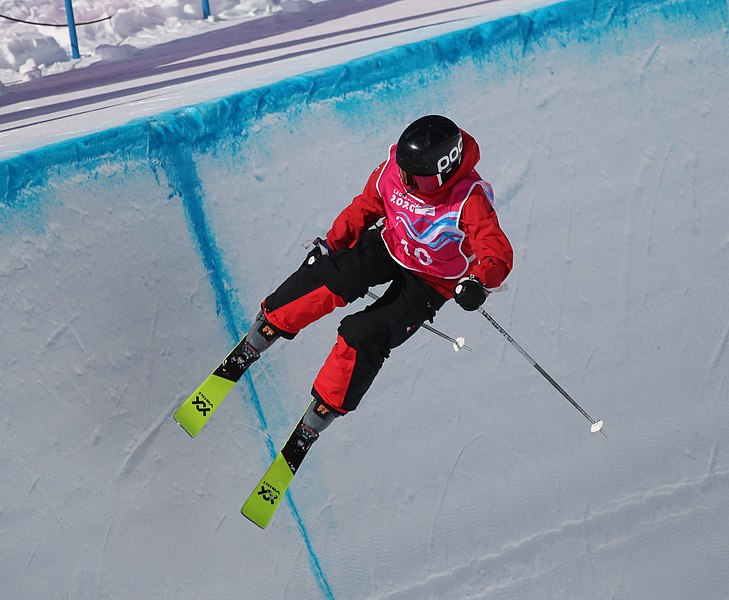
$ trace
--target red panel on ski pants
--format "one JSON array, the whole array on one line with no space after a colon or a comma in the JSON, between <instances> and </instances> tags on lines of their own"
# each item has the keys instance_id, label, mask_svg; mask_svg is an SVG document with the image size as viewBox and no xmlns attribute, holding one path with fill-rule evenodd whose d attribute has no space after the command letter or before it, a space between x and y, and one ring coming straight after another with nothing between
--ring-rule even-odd
<instances>
[{"instance_id":1,"label":"red panel on ski pants","mask_svg":"<svg viewBox=\"0 0 729 600\"><path fill-rule=\"evenodd\" d=\"M302 296L289 302L281 307L267 312L264 301L264 309L268 321L277 328L290 336L296 335L299 331L320 318L332 312L335 308L345 306L346 302L339 296L330 291L326 286L322 286Z\"/></svg>"},{"instance_id":2,"label":"red panel on ski pants","mask_svg":"<svg viewBox=\"0 0 729 600\"><path fill-rule=\"evenodd\" d=\"M307 294L286 304L279 308L266 313L267 320L275 327L291 336L296 335L299 331L323 316L332 312L335 308L346 306L346 301L323 286ZM314 384L315 394L318 398L339 412L346 413L343 404L356 362L357 351L346 344L342 337L338 335L337 342L322 368Z\"/></svg>"},{"instance_id":3,"label":"red panel on ski pants","mask_svg":"<svg viewBox=\"0 0 729 600\"><path fill-rule=\"evenodd\" d=\"M314 383L312 392L317 398L341 413L349 412L343 406L357 361L357 351L346 343L342 337L338 334L336 343L321 369Z\"/></svg>"}]
</instances>

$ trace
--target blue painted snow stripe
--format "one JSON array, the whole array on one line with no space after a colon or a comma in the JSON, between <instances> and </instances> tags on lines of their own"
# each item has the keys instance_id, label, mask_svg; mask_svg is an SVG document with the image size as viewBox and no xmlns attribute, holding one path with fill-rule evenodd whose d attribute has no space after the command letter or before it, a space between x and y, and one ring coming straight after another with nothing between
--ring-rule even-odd
<instances>
[{"instance_id":1,"label":"blue painted snow stripe","mask_svg":"<svg viewBox=\"0 0 729 600\"><path fill-rule=\"evenodd\" d=\"M382 51L338 65L291 77L263 87L244 91L224 98L139 119L118 127L43 147L5 160L0 160L0 204L13 207L24 198L27 189L42 186L55 176L60 165L78 164L92 170L94 163L108 161L109 155L117 157L120 151L130 160L145 160L148 152L147 142L159 125L172 134L168 139L158 138L155 143L170 146L186 142L200 149L210 147L224 139L240 138L251 125L267 115L283 112L374 88L381 95L400 89L405 81L414 74L425 73L431 80L446 75L451 67L465 60L497 66L505 70L518 68L518 54L527 54L538 46L555 43L562 46L596 40L615 28L626 28L638 22L673 24L686 36L701 31L723 31L729 23L729 9L725 2L693 0L567 0L527 12L508 16L442 35Z\"/></svg>"},{"instance_id":2,"label":"blue painted snow stripe","mask_svg":"<svg viewBox=\"0 0 729 600\"><path fill-rule=\"evenodd\" d=\"M310 537L296 506L294 502L290 490L286 495L288 504L296 522L303 539L309 555L310 565L316 580L323 595L326 600L336 600L312 544Z\"/></svg>"},{"instance_id":3,"label":"blue painted snow stripe","mask_svg":"<svg viewBox=\"0 0 729 600\"><path fill-rule=\"evenodd\" d=\"M177 144L155 152L158 163L163 169L174 192L181 199L189 225L211 283L216 301L216 313L222 315L227 330L235 344L241 339L243 332L239 326L241 322L246 329L250 325L247 321L244 313L234 294L228 291L233 289L231 280L208 223L203 205L204 201L204 193L190 147L184 144ZM249 397L258 417L262 431L268 432L268 424L256 388L247 372L245 377L250 393ZM272 452L273 442L267 434L267 445Z\"/></svg>"},{"instance_id":4,"label":"blue painted snow stripe","mask_svg":"<svg viewBox=\"0 0 729 600\"><path fill-rule=\"evenodd\" d=\"M156 157L159 165L164 171L173 190L181 199L189 225L205 267L209 274L216 301L217 314L222 314L226 327L235 344L244 335L237 323L244 323L247 328L244 312L235 297L223 259L207 220L204 208L204 192L189 146L182 144L164 149L164 153ZM308 553L310 566L323 597L327 600L336 600L311 539L290 492L287 492L287 500ZM271 437L260 399L250 374L246 372L245 377L249 392L248 397L259 419L261 430L265 433L266 445L270 456L273 460L278 452Z\"/></svg>"}]
</instances>

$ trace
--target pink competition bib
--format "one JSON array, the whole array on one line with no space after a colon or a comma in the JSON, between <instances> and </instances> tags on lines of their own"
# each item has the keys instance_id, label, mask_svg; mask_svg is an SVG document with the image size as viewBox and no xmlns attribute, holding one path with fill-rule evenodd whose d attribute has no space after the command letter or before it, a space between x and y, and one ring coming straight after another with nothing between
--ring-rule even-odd
<instances>
[{"instance_id":1,"label":"pink competition bib","mask_svg":"<svg viewBox=\"0 0 729 600\"><path fill-rule=\"evenodd\" d=\"M458 279L466 273L471 257L467 257L461 249L465 235L459 228L461 210L475 185L482 186L488 199L492 203L493 193L489 184L479 178L475 172L457 183L451 188L449 196L438 205L429 205L423 200L407 192L401 180L398 167L395 161L395 144L390 148L390 156L377 181L377 189L384 202L386 214L382 236L391 257L407 269L447 279Z\"/></svg>"}]
</instances>

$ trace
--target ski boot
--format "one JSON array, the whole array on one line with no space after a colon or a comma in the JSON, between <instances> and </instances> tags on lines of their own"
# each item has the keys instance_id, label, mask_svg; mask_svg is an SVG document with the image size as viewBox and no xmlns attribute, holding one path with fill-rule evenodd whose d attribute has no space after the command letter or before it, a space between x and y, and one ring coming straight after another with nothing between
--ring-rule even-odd
<instances>
[{"instance_id":1,"label":"ski boot","mask_svg":"<svg viewBox=\"0 0 729 600\"><path fill-rule=\"evenodd\" d=\"M263 311L259 311L257 316L248 332L232 352L219 366L215 373L217 375L233 381L238 381L251 364L260 358L260 354L274 343L281 335L267 320Z\"/></svg>"},{"instance_id":2,"label":"ski boot","mask_svg":"<svg viewBox=\"0 0 729 600\"><path fill-rule=\"evenodd\" d=\"M298 469L305 456L322 431L328 427L335 418L341 414L331 408L322 401L313 399L294 431L283 448L282 453L293 473Z\"/></svg>"}]
</instances>

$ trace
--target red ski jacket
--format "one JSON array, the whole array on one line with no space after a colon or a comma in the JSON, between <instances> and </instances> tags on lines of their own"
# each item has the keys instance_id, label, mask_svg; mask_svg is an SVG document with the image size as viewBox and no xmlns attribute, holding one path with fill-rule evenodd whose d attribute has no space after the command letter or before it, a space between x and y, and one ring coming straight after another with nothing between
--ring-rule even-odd
<instances>
[{"instance_id":1,"label":"red ski jacket","mask_svg":"<svg viewBox=\"0 0 729 600\"><path fill-rule=\"evenodd\" d=\"M474 256L464 277L472 274L489 288L499 287L511 270L513 263L513 251L509 241L499 225L496 213L481 186L475 186L463 206L458 227L465 235L462 247L466 256ZM327 243L332 250L354 245L362 232L376 224L385 217L385 206L377 188L377 181L386 161L376 168L370 176L364 189L338 216L326 236ZM462 161L456 172L442 187L430 194L408 191L428 204L437 205L449 197L451 188L457 181L473 172L480 158L480 151L477 143L473 137L461 129L464 145ZM418 276L425 280L447 298L452 298L457 280L440 278L426 273L412 271Z\"/></svg>"}]
</instances>

